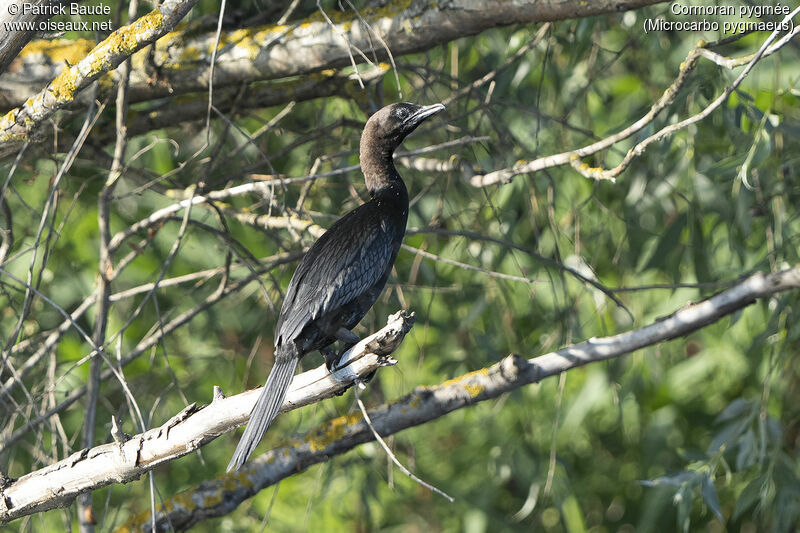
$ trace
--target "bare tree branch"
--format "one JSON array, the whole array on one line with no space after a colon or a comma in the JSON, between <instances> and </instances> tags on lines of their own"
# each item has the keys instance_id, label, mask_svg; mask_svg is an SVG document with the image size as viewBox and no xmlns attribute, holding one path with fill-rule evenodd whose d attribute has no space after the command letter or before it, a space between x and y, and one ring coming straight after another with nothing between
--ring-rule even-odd
<instances>
[{"instance_id":1,"label":"bare tree branch","mask_svg":"<svg viewBox=\"0 0 800 533\"><path fill-rule=\"evenodd\" d=\"M613 135L584 147L527 161L520 161L510 167L493 171L485 174L474 175L467 169L467 182L476 187L483 187L495 184L508 183L517 175L536 172L545 169L569 164L585 177L597 180L609 180L613 182L629 165L634 158L641 155L648 145L703 119L720 106L744 79L759 60L777 51L800 32L800 27L795 26L792 31L787 33L777 44L770 45L780 32L775 30L755 54L748 55L746 59L733 60L726 62L721 61L718 55L706 50L709 44L704 42L689 52L675 80L664 92L660 99L637 121ZM728 87L708 106L701 112L675 124L666 127L639 143L627 153L623 161L616 168L609 170L592 167L582 162L581 158L589 156L611 147L619 142L632 136L652 123L658 114L672 104L694 69L700 57L705 57L726 68L732 68L745 65L746 67L733 83ZM800 10L800 7L788 15L783 21L790 21Z\"/></svg>"},{"instance_id":2,"label":"bare tree branch","mask_svg":"<svg viewBox=\"0 0 800 533\"><path fill-rule=\"evenodd\" d=\"M562 0L542 4L534 0L525 0L510 4L499 0L488 2L432 3L415 0L408 5L366 9L359 13L349 13L330 24L319 14L289 25L273 25L236 30L221 36L222 49L217 52L214 65L214 89L308 73L349 65L351 47L384 59L389 49L394 56L420 51L495 27L523 23L543 22L618 12L658 3L664 0L604 0L600 1ZM72 102L79 91L90 81L110 70L141 47L165 34L197 0L171 0L134 24L119 30L93 50L84 60L58 74L61 66L55 63L48 70L36 68L38 79L12 79L5 89L0 82L0 100L21 107L0 120L0 155L11 153L20 141L27 138L46 116ZM215 49L216 32L188 35L179 32L157 42L154 57L162 82L154 84L142 53L133 60L129 97L131 102L190 93L207 91L210 72L210 56ZM54 79L30 105L25 103L30 94L18 88L44 85ZM124 37L126 43L135 39L136 45L122 49L115 44ZM174 6L175 14L168 17L165 6ZM41 62L41 57L26 56L22 59ZM22 68L23 73L34 70Z\"/></svg>"},{"instance_id":3,"label":"bare tree branch","mask_svg":"<svg viewBox=\"0 0 800 533\"><path fill-rule=\"evenodd\" d=\"M22 30L24 26L49 18L40 7L52 3L48 0L0 0L0 28L4 29L0 33L0 73L4 72L23 47L36 35L37 31L33 29ZM19 28L13 32L10 27L15 25Z\"/></svg>"},{"instance_id":4,"label":"bare tree branch","mask_svg":"<svg viewBox=\"0 0 800 533\"><path fill-rule=\"evenodd\" d=\"M75 65L67 66L38 94L27 99L21 107L12 110L0 119L0 157L15 152L25 142L30 140L40 125L55 112L75 100L75 96L103 74L112 70L138 50L169 33L198 0L165 0L158 8L128 25L117 30L92 50L88 55Z\"/></svg>"},{"instance_id":5,"label":"bare tree branch","mask_svg":"<svg viewBox=\"0 0 800 533\"><path fill-rule=\"evenodd\" d=\"M291 101L300 102L318 98L334 96L351 96L354 86L351 74L339 71L327 71L309 75L299 80L281 80L266 86L255 84L249 86L236 102L238 109L264 108L284 104ZM202 119L206 112L207 103L206 94L199 95L193 100L177 102L170 101L154 113L152 109L145 113L135 113L131 118L129 129L130 135L134 136L183 122ZM224 87L216 91L215 105L220 111L227 112L232 110L235 97L240 90L240 87ZM361 78L365 83L373 84L382 79L387 70L386 65L380 64L375 68L361 73ZM102 131L89 139L105 145Z\"/></svg>"},{"instance_id":6,"label":"bare tree branch","mask_svg":"<svg viewBox=\"0 0 800 533\"><path fill-rule=\"evenodd\" d=\"M371 410L369 415L375 429L385 437L408 428L424 424L456 410L498 397L513 390L589 363L613 358L693 332L753 303L760 298L765 298L780 292L800 288L800 267L767 275L759 273L745 279L735 286L704 301L683 307L671 315L641 328L609 337L595 338L528 360L516 354L510 355L490 367L471 372L433 387L419 387L409 394L395 401ZM237 473L223 475L181 493L165 501L159 509L156 521L158 528L171 527L182 531L203 519L229 514L241 503L263 489L316 464L348 451L361 444L374 440L374 435L359 412L331 420L297 438L254 459ZM149 531L150 516L148 511L133 518L127 525L133 530Z\"/></svg>"},{"instance_id":7,"label":"bare tree branch","mask_svg":"<svg viewBox=\"0 0 800 533\"><path fill-rule=\"evenodd\" d=\"M420 388L397 401L372 411L370 417L376 430L384 436L430 421L450 412L500 395L514 389L589 363L609 359L695 331L755 302L780 292L800 288L800 267L766 275L758 273L732 287L701 302L687 305L669 316L641 328L609 337L591 339L530 360L512 354L491 367L475 371L433 387ZM257 395L257 389L226 399L219 399L198 410L193 404L160 427L120 443L107 444L79 452L60 462L12 481L0 490L0 521L5 522L43 510L66 505L80 493L116 482L127 482L160 464L189 453L245 421ZM171 523L173 527L186 527L206 517L225 514L263 488L304 469L373 439L373 434L359 413L332 420L303 437L258 457L242 470L203 484L199 489L178 495L162 506L156 524ZM392 316L387 327L358 344L350 353L355 355L346 364L346 384L335 380L323 367L296 376L283 411L323 399L342 391L358 376L366 375L386 363L386 356L397 347L409 325L406 318L400 313ZM176 503L188 499L195 503L191 508ZM201 498L209 491L214 491L215 498Z\"/></svg>"},{"instance_id":8,"label":"bare tree branch","mask_svg":"<svg viewBox=\"0 0 800 533\"><path fill-rule=\"evenodd\" d=\"M190 453L224 433L232 430L246 422L259 393L259 388L227 398L217 397L210 405L199 408L193 403L161 426L130 438L80 451L60 462L22 477L0 489L0 523L34 513L68 505L80 494L117 482L126 482L137 478L158 465ZM402 311L391 316L383 329L364 339L344 354L341 367L331 374L324 365L295 376L281 412L292 410L342 393L359 377L363 378L381 367L396 362L388 356L397 348L413 325L414 317Z\"/></svg>"}]
</instances>

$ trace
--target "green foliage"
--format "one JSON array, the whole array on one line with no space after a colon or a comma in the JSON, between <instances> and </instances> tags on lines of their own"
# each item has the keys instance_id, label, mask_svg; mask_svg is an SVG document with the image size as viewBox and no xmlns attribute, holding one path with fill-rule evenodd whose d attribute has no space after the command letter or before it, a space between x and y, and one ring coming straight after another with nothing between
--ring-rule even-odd
<instances>
[{"instance_id":1,"label":"green foliage","mask_svg":"<svg viewBox=\"0 0 800 533\"><path fill-rule=\"evenodd\" d=\"M696 333L621 358L571 371L560 384L555 378L392 437L394 451L417 475L456 497L452 506L393 469L377 444L367 444L263 491L230 515L197 525L196 531L257 531L266 514L273 531L583 531L792 531L800 519L800 407L798 294L794 291L754 305ZM511 183L476 190L457 171L432 173L400 168L413 198L406 244L480 269L468 270L401 251L388 289L355 333L369 334L402 305L416 312L419 321L396 355L400 366L380 371L364 396L370 406L398 397L418 385L434 384L493 363L511 351L532 357L590 337L609 335L641 326L716 292L745 274L797 266L800 237L800 117L797 56L787 49L760 62L742 86L712 116L653 145L614 182L591 182L567 166L516 177ZM501 68L491 89L487 83L451 104L444 118L426 126L403 145L407 151L472 134L490 139L425 155L443 161L454 158L487 171L583 146L623 129L643 115L671 83L699 34L641 32L641 19L667 13L667 4L622 15L558 22L532 51L504 67L511 54L534 37L536 27L491 30L421 54L396 57L404 100L438 102L492 70ZM325 172L356 164L360 126L373 108L398 98L393 76L352 100L330 98L300 103L271 130L249 143L245 140L282 109L245 110L232 118L237 128L213 121L207 148L203 127L181 125L131 139L129 154L144 153L120 181L113 204L112 235L168 205L198 182L209 191L248 182L253 172L298 177L310 174L316 158L326 156L314 171ZM214 384L231 394L262 383L271 364L274 322L295 263L283 264L194 317L125 367L125 374L150 427L162 423L189 402L209 403ZM228 284L246 277L254 262L313 242L309 231L251 227L233 214L290 213L324 226L366 197L358 171L266 192L192 208L190 225L165 270L185 213L128 239L114 257L115 266L135 250L135 258L113 283L113 292L222 266L229 251L234 265ZM59 190L59 201L47 222L33 281L60 307L70 312L95 290L97 274L97 197L107 174L107 148L87 147ZM220 275L121 298L110 312L110 348L126 355L145 337L215 293ZM34 146L14 175L6 198L13 215L17 258L2 268L25 280L43 206L62 156ZM702 59L674 103L641 132L585 162L609 168L619 163L631 146L665 126L702 111L737 75ZM68 443L46 428L2 457L14 477L79 449L83 409L75 405L60 418ZM238 437L227 434L201 451L155 470L159 494L165 498L222 473ZM72 329L51 353L57 400L86 381L88 344ZM97 490L93 501L105 529L149 508L147 481ZM354 407L351 393L281 417L266 436L262 451ZM106 438L110 416L123 414L127 433L138 432L120 387L110 381L103 386L97 433ZM19 286L3 279L0 295L2 342L12 333L24 298ZM13 396L23 417L0 417L9 426L19 427L48 401L44 380ZM62 323L61 313L37 298L20 338L35 338ZM612 288L640 288L616 293L626 308L539 257L556 260ZM760 32L719 50L736 57L753 52L767 36ZM43 525L62 526L57 510L44 515ZM91 333L95 308L76 322ZM501 279L495 273L527 278L529 282ZM307 368L320 363L315 354L302 361ZM228 232L227 241L207 227ZM20 366L28 351L11 360Z\"/></svg>"}]
</instances>

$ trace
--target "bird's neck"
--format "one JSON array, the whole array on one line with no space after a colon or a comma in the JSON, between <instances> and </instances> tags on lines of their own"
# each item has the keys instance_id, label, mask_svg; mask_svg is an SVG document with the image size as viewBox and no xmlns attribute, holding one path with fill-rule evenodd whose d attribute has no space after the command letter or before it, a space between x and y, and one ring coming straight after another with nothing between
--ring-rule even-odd
<instances>
[{"instance_id":1,"label":"bird's neck","mask_svg":"<svg viewBox=\"0 0 800 533\"><path fill-rule=\"evenodd\" d=\"M399 174L395 171L392 177L378 189L370 189L369 191L372 201L376 202L381 205L383 210L387 212L391 211L406 217L408 212L409 200L407 189Z\"/></svg>"},{"instance_id":2,"label":"bird's neck","mask_svg":"<svg viewBox=\"0 0 800 533\"><path fill-rule=\"evenodd\" d=\"M393 162L393 150L386 150L376 146L364 146L363 142L360 153L360 165L365 178L366 185L370 195L374 196L377 192L391 186L396 182L402 183L402 180L397 172Z\"/></svg>"},{"instance_id":3,"label":"bird's neck","mask_svg":"<svg viewBox=\"0 0 800 533\"><path fill-rule=\"evenodd\" d=\"M392 153L369 152L361 151L361 165L365 178L367 189L373 202L377 203L384 213L399 217L403 222L403 227L408 214L409 200L407 189L404 182L397 171L392 160Z\"/></svg>"}]
</instances>

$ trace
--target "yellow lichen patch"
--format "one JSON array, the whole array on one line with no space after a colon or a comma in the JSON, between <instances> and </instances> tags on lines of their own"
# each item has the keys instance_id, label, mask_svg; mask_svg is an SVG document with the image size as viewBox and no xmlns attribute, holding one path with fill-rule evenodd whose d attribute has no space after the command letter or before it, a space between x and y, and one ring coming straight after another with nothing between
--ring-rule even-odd
<instances>
[{"instance_id":1,"label":"yellow lichen patch","mask_svg":"<svg viewBox=\"0 0 800 533\"><path fill-rule=\"evenodd\" d=\"M443 388L444 387L456 384L463 384L462 382L476 376L488 376L489 370L488 368L483 368L466 374L446 381L442 383Z\"/></svg>"},{"instance_id":2,"label":"yellow lichen patch","mask_svg":"<svg viewBox=\"0 0 800 533\"><path fill-rule=\"evenodd\" d=\"M443 382L441 386L445 387L453 385L460 385L471 397L475 397L485 390L485 386L471 383L465 383L473 377L482 376L487 377L490 369L486 368L482 368L482 369L468 373L462 376Z\"/></svg>"},{"instance_id":3,"label":"yellow lichen patch","mask_svg":"<svg viewBox=\"0 0 800 533\"><path fill-rule=\"evenodd\" d=\"M197 506L192 498L192 492L186 491L187 492L180 493L166 501L165 504L170 503L173 507L178 506L188 510L192 510Z\"/></svg>"},{"instance_id":4,"label":"yellow lichen patch","mask_svg":"<svg viewBox=\"0 0 800 533\"><path fill-rule=\"evenodd\" d=\"M129 27L135 32L139 32L144 31L151 32L163 26L163 15L159 9L154 9L154 10L138 19Z\"/></svg>"},{"instance_id":5,"label":"yellow lichen patch","mask_svg":"<svg viewBox=\"0 0 800 533\"><path fill-rule=\"evenodd\" d=\"M177 68L181 68L178 66L183 63L194 62L201 60L204 57L200 49L195 46L188 45L181 48L180 49L181 52L178 58L178 64Z\"/></svg>"},{"instance_id":6,"label":"yellow lichen patch","mask_svg":"<svg viewBox=\"0 0 800 533\"><path fill-rule=\"evenodd\" d=\"M158 8L141 17L131 24L115 31L99 44L95 52L97 56L93 62L91 68L92 73L96 73L106 68L108 59L107 54L119 54L130 55L146 39L156 30L163 26L163 16Z\"/></svg>"},{"instance_id":7,"label":"yellow lichen patch","mask_svg":"<svg viewBox=\"0 0 800 533\"><path fill-rule=\"evenodd\" d=\"M236 490L241 487L243 483L238 479L234 476L228 475L222 476L222 487L224 491L232 491ZM249 479L245 474L244 479L248 484L252 484Z\"/></svg>"},{"instance_id":8,"label":"yellow lichen patch","mask_svg":"<svg viewBox=\"0 0 800 533\"><path fill-rule=\"evenodd\" d=\"M223 495L221 490L219 493L209 496L204 499L202 504L204 508L208 508L220 504L223 500Z\"/></svg>"},{"instance_id":9,"label":"yellow lichen patch","mask_svg":"<svg viewBox=\"0 0 800 533\"><path fill-rule=\"evenodd\" d=\"M293 28L285 25L267 25L258 27L241 29L225 34L221 35L217 48L217 51L230 46L235 46L246 51L249 57L255 58L262 49L265 44L277 37L291 34ZM211 54L211 48L207 51Z\"/></svg>"},{"instance_id":10,"label":"yellow lichen patch","mask_svg":"<svg viewBox=\"0 0 800 533\"><path fill-rule=\"evenodd\" d=\"M308 443L311 451L316 452L321 451L334 442L343 437L348 427L360 421L363 416L359 413L354 413L333 419L305 437L304 441Z\"/></svg>"},{"instance_id":11,"label":"yellow lichen patch","mask_svg":"<svg viewBox=\"0 0 800 533\"><path fill-rule=\"evenodd\" d=\"M4 129L9 127L15 122L15 118L17 109L13 109L0 118L0 128Z\"/></svg>"},{"instance_id":12,"label":"yellow lichen patch","mask_svg":"<svg viewBox=\"0 0 800 533\"><path fill-rule=\"evenodd\" d=\"M225 489L228 490L239 487L239 486L248 488L253 486L253 483L245 471L238 471L230 472L225 475Z\"/></svg>"},{"instance_id":13,"label":"yellow lichen patch","mask_svg":"<svg viewBox=\"0 0 800 533\"><path fill-rule=\"evenodd\" d=\"M32 41L23 48L19 55L20 58L36 54L41 54L47 57L54 63L61 63L65 61L71 65L77 63L91 51L95 43L86 39L71 40L63 39L53 41L39 40Z\"/></svg>"},{"instance_id":14,"label":"yellow lichen patch","mask_svg":"<svg viewBox=\"0 0 800 533\"><path fill-rule=\"evenodd\" d=\"M0 118L0 142L8 142L16 140L19 141L23 141L27 140L27 132L23 132L22 134L13 132L13 128L16 122L17 116L19 109L13 109Z\"/></svg>"},{"instance_id":15,"label":"yellow lichen patch","mask_svg":"<svg viewBox=\"0 0 800 533\"><path fill-rule=\"evenodd\" d=\"M485 390L485 386L481 385L464 385L464 388L471 397L475 398Z\"/></svg>"},{"instance_id":16,"label":"yellow lichen patch","mask_svg":"<svg viewBox=\"0 0 800 533\"><path fill-rule=\"evenodd\" d=\"M159 506L158 510L164 512L170 512L177 506L190 510L196 509L196 505L192 499L191 492L187 491L164 501L163 505ZM138 514L129 520L127 524L117 529L114 533L125 533L131 531L140 531L151 522L151 512L148 510Z\"/></svg>"},{"instance_id":17,"label":"yellow lichen patch","mask_svg":"<svg viewBox=\"0 0 800 533\"><path fill-rule=\"evenodd\" d=\"M51 83L49 87L50 93L60 102L66 102L74 100L74 94L77 89L77 85L76 83L78 75L77 70L75 70L71 67L65 67L62 71Z\"/></svg>"},{"instance_id":18,"label":"yellow lichen patch","mask_svg":"<svg viewBox=\"0 0 800 533\"><path fill-rule=\"evenodd\" d=\"M13 127L16 121L16 114L19 109L14 109L5 114L0 120L0 142L7 142L15 140L27 140L27 134L16 134L12 132Z\"/></svg>"}]
</instances>

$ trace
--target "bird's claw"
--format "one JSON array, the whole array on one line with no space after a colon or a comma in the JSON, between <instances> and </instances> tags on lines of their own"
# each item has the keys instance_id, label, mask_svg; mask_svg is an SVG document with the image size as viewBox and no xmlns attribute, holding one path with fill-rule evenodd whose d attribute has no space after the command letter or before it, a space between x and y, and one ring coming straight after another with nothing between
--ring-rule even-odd
<instances>
[{"instance_id":1,"label":"bird's claw","mask_svg":"<svg viewBox=\"0 0 800 533\"><path fill-rule=\"evenodd\" d=\"M341 354L337 354L331 347L326 347L320 350L324 358L326 367L329 372L334 372L337 368L337 364L341 358Z\"/></svg>"}]
</instances>

